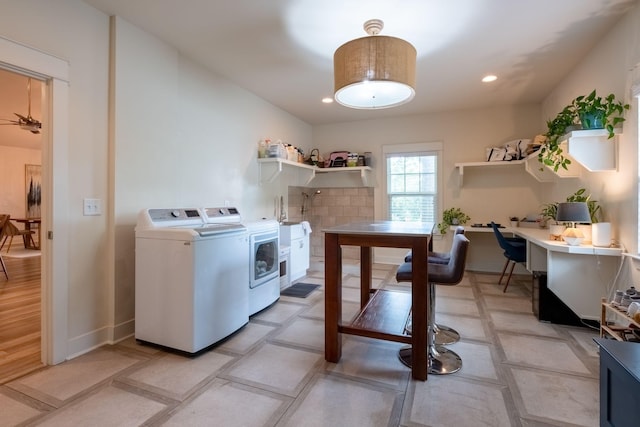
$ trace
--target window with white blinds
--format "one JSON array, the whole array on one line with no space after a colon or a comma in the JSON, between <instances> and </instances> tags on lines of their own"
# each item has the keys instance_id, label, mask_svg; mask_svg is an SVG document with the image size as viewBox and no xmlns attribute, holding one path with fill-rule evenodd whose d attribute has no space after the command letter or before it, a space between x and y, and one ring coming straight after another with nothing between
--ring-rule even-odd
<instances>
[{"instance_id":1,"label":"window with white blinds","mask_svg":"<svg viewBox=\"0 0 640 427\"><path fill-rule=\"evenodd\" d=\"M439 202L439 150L426 150L435 147L431 144L409 144L397 146L399 152L394 152L393 146L386 146L385 151L386 186L387 200L387 216L389 220L405 221L438 222ZM409 148L422 149L425 151L405 151Z\"/></svg>"}]
</instances>

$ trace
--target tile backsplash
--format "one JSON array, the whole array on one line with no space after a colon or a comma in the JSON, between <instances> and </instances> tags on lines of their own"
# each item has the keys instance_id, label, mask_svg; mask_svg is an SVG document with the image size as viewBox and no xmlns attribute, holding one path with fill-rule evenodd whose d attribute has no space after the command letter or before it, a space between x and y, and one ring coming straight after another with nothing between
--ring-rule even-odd
<instances>
[{"instance_id":1,"label":"tile backsplash","mask_svg":"<svg viewBox=\"0 0 640 427\"><path fill-rule=\"evenodd\" d=\"M309 221L312 231L310 238L310 256L324 257L324 234L320 231L325 228L350 222L374 220L374 189L370 187L346 188L323 188L289 187L288 194L288 207L289 221ZM359 247L343 247L343 258L359 259Z\"/></svg>"}]
</instances>

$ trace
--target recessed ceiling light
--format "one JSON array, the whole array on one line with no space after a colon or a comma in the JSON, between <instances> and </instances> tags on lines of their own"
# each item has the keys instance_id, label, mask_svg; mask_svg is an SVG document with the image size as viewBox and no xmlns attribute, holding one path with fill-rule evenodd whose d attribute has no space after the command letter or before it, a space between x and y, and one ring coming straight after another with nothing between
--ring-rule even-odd
<instances>
[{"instance_id":1,"label":"recessed ceiling light","mask_svg":"<svg viewBox=\"0 0 640 427\"><path fill-rule=\"evenodd\" d=\"M497 76L493 75L488 75L482 78L482 82L488 83L486 82L492 82L496 80L497 80Z\"/></svg>"},{"instance_id":2,"label":"recessed ceiling light","mask_svg":"<svg viewBox=\"0 0 640 427\"><path fill-rule=\"evenodd\" d=\"M333 103L334 99L330 97L326 97L322 99L322 102L326 104L328 104Z\"/></svg>"}]
</instances>

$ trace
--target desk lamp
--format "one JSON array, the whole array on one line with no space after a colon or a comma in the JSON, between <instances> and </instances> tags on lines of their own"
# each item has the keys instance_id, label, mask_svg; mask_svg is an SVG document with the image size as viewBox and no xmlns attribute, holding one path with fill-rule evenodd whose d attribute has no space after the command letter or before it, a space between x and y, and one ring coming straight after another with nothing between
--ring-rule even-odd
<instances>
[{"instance_id":1,"label":"desk lamp","mask_svg":"<svg viewBox=\"0 0 640 427\"><path fill-rule=\"evenodd\" d=\"M556 217L556 221L561 222L571 222L571 227L565 230L562 235L564 241L569 245L580 245L584 238L584 233L575 227L575 222L584 223L591 223L590 215L587 203L583 202L567 202L565 203L558 203Z\"/></svg>"}]
</instances>

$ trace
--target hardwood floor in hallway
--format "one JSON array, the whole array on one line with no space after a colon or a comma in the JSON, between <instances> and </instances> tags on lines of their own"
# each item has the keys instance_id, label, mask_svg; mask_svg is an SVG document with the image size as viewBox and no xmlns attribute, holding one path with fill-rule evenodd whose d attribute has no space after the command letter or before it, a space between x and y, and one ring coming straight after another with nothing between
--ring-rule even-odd
<instances>
[{"instance_id":1,"label":"hardwood floor in hallway","mask_svg":"<svg viewBox=\"0 0 640 427\"><path fill-rule=\"evenodd\" d=\"M0 271L0 385L44 366L41 362L41 257L16 258L4 256L4 260L9 274L9 281Z\"/></svg>"}]
</instances>

